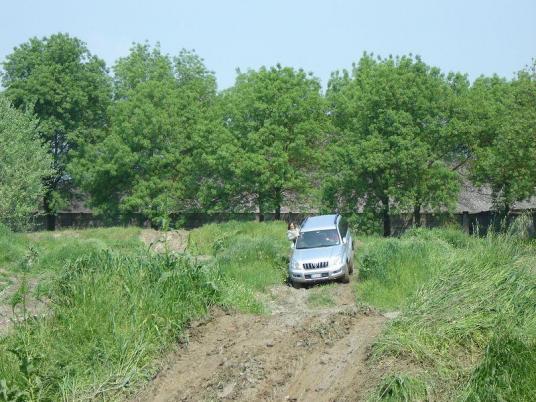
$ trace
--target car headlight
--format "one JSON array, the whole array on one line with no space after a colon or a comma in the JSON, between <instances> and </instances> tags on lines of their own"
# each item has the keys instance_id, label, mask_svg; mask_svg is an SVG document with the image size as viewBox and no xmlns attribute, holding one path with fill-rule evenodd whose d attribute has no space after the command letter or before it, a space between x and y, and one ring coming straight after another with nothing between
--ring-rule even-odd
<instances>
[{"instance_id":1,"label":"car headlight","mask_svg":"<svg viewBox=\"0 0 536 402\"><path fill-rule=\"evenodd\" d=\"M294 260L291 263L292 268L297 270L298 269L300 268L300 263L298 261Z\"/></svg>"},{"instance_id":2,"label":"car headlight","mask_svg":"<svg viewBox=\"0 0 536 402\"><path fill-rule=\"evenodd\" d=\"M332 261L333 265L342 265L343 263L343 258L342 256L339 256L335 257Z\"/></svg>"}]
</instances>

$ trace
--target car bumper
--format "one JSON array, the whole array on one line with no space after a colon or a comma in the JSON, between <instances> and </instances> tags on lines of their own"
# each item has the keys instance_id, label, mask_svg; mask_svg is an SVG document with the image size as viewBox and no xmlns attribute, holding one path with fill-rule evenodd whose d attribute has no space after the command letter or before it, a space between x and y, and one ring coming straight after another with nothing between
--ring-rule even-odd
<instances>
[{"instance_id":1,"label":"car bumper","mask_svg":"<svg viewBox=\"0 0 536 402\"><path fill-rule=\"evenodd\" d=\"M342 277L345 273L347 269L347 265L343 263L343 265L325 268L317 269L293 269L289 267L288 271L290 280L294 282L301 283L311 283L334 280Z\"/></svg>"}]
</instances>

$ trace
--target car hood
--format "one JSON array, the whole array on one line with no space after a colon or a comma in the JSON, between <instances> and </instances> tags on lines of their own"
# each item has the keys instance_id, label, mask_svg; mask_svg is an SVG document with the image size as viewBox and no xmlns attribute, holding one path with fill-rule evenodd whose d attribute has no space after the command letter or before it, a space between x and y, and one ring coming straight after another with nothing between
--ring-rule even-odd
<instances>
[{"instance_id":1,"label":"car hood","mask_svg":"<svg viewBox=\"0 0 536 402\"><path fill-rule=\"evenodd\" d=\"M313 261L332 258L342 254L343 249L342 245L337 245L335 246L325 247L305 249L294 249L292 258L297 261Z\"/></svg>"}]
</instances>

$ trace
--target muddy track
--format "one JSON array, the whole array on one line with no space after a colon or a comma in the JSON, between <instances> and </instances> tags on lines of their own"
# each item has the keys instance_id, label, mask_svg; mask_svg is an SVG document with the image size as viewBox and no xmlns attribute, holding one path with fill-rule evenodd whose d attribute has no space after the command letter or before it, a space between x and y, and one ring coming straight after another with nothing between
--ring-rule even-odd
<instances>
[{"instance_id":1,"label":"muddy track","mask_svg":"<svg viewBox=\"0 0 536 402\"><path fill-rule=\"evenodd\" d=\"M329 307L314 308L309 306L308 299L318 288L296 290L286 286L274 287L266 298L271 314L260 316L215 312L212 318L205 322L194 323L188 334L189 342L168 358L168 364L145 389L135 397L134 401L362 401L378 382L382 374L367 360L371 344L384 326L387 318L372 310L356 308L351 285L342 284L323 289L329 292L332 302Z\"/></svg>"}]
</instances>

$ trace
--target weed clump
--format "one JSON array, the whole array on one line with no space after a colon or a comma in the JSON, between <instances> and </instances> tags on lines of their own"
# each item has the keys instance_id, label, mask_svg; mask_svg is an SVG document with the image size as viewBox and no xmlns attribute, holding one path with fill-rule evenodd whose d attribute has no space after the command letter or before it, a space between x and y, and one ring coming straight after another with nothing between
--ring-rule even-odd
<instances>
[{"instance_id":1,"label":"weed clump","mask_svg":"<svg viewBox=\"0 0 536 402\"><path fill-rule=\"evenodd\" d=\"M423 401L427 400L427 386L422 380L403 374L397 373L395 374L390 374L384 378L371 399L373 401L390 401L394 402L419 401Z\"/></svg>"}]
</instances>

